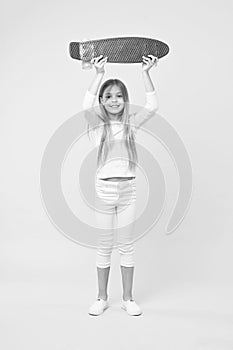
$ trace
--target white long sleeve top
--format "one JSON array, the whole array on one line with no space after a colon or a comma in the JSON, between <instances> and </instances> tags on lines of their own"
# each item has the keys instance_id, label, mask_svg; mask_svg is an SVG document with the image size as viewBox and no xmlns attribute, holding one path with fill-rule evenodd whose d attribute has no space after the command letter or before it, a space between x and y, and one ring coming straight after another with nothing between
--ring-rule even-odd
<instances>
[{"instance_id":1,"label":"white long sleeve top","mask_svg":"<svg viewBox=\"0 0 233 350\"><path fill-rule=\"evenodd\" d=\"M129 170L129 159L127 150L123 142L121 142L123 138L123 126L122 122L116 121L110 121L113 139L111 139L108 155L104 165L99 166L96 172L96 178L121 177L128 177L135 176L135 170ZM87 89L83 102L83 108L85 111L84 115L90 127L90 135L91 141L95 147L100 145L101 138L103 130L104 123L101 117L101 114L98 106L95 107L96 95L91 94ZM158 109L158 103L155 90L151 92L146 92L146 105L137 112L130 115L130 122L133 128L135 137L138 128L154 115Z\"/></svg>"}]
</instances>

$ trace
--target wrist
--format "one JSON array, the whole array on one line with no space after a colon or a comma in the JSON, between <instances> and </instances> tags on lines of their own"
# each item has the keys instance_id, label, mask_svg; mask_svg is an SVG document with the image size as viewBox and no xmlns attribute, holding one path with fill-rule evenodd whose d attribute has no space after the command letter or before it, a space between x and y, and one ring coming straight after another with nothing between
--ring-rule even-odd
<instances>
[{"instance_id":1,"label":"wrist","mask_svg":"<svg viewBox=\"0 0 233 350\"><path fill-rule=\"evenodd\" d=\"M103 76L105 73L104 69L103 71L98 71L97 69L96 74L96 75L101 76Z\"/></svg>"},{"instance_id":2,"label":"wrist","mask_svg":"<svg viewBox=\"0 0 233 350\"><path fill-rule=\"evenodd\" d=\"M154 90L146 90L146 92L145 92L147 96L153 95L156 94L156 90L152 88Z\"/></svg>"}]
</instances>

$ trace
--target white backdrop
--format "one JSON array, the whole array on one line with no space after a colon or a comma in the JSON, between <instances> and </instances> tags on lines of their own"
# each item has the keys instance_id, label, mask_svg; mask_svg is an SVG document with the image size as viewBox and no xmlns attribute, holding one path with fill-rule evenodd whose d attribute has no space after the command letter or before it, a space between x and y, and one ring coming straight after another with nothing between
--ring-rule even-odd
<instances>
[{"instance_id":1,"label":"white backdrop","mask_svg":"<svg viewBox=\"0 0 233 350\"><path fill-rule=\"evenodd\" d=\"M4 350L23 349L64 349L123 348L127 337L134 349L148 348L169 349L233 349L232 320L233 305L232 298L233 287L232 184L232 113L233 109L232 88L232 13L231 0L217 1L152 1L142 2L124 1L110 2L46 1L34 2L22 0L2 3L1 20L1 122L1 208L2 218L0 262L1 266L1 327L4 331L0 341ZM96 296L97 280L95 265L95 250L86 248L67 239L52 225L43 208L40 196L39 172L44 150L51 136L63 122L81 110L83 96L94 74L94 70L82 71L80 62L69 58L68 43L85 38L95 39L115 36L143 36L159 39L169 44L170 52L150 74L158 92L160 108L159 112L177 131L184 143L192 161L194 189L190 208L183 222L171 236L165 236L164 229L174 205L173 197L177 190L176 171L165 150L161 150L167 184L168 200L164 214L155 229L135 244L136 264L134 283L134 296L144 311L141 320L127 316L118 305L122 292L118 252L113 252L109 284L109 295L113 303L113 311L108 310L100 317L94 320L86 312ZM116 77L126 82L132 103L143 104L145 97L139 64L133 65L107 64L105 78Z\"/></svg>"}]
</instances>

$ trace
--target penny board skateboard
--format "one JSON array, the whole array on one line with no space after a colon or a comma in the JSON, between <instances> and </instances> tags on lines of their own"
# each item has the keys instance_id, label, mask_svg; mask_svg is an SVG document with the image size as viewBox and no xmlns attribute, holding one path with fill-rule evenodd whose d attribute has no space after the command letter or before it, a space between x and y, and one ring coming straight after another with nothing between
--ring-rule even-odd
<instances>
[{"instance_id":1,"label":"penny board skateboard","mask_svg":"<svg viewBox=\"0 0 233 350\"><path fill-rule=\"evenodd\" d=\"M110 38L94 40L83 41L77 42L70 42L69 47L70 56L74 59L90 62L93 57L97 57L101 55L108 58L108 62L113 63L137 63L142 62L142 56L152 55L160 58L168 54L169 48L167 44L161 41L155 39L140 37L119 37L115 38Z\"/></svg>"}]
</instances>

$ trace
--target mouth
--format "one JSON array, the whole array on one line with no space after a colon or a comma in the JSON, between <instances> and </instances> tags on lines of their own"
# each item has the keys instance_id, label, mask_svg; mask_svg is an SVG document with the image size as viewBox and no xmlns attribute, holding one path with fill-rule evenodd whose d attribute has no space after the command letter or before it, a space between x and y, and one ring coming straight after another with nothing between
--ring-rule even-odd
<instances>
[{"instance_id":1,"label":"mouth","mask_svg":"<svg viewBox=\"0 0 233 350\"><path fill-rule=\"evenodd\" d=\"M116 108L120 107L120 105L111 105L111 108Z\"/></svg>"}]
</instances>

